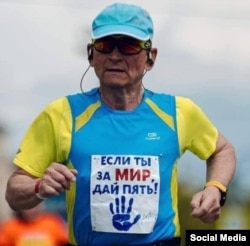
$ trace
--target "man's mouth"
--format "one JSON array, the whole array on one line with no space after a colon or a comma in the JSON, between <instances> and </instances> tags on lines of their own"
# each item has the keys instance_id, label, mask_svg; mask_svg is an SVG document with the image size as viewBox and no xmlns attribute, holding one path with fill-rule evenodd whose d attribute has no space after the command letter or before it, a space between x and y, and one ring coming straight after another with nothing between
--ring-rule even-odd
<instances>
[{"instance_id":1,"label":"man's mouth","mask_svg":"<svg viewBox=\"0 0 250 246\"><path fill-rule=\"evenodd\" d=\"M125 71L121 69L112 68L106 69L107 72L114 72L121 73Z\"/></svg>"}]
</instances>

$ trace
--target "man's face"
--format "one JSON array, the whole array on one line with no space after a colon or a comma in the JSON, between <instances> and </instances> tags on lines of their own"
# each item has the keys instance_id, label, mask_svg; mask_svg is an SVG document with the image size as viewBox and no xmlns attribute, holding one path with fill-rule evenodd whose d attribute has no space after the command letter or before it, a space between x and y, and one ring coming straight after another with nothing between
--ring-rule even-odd
<instances>
[{"instance_id":1,"label":"man's face","mask_svg":"<svg viewBox=\"0 0 250 246\"><path fill-rule=\"evenodd\" d=\"M95 70L95 72L100 81L101 85L112 87L120 88L130 86L134 84L141 83L146 64L148 57L147 53L148 51L138 46L139 45L149 45L149 44L124 36L114 37L106 37L104 41L100 40L102 42L97 42L93 48L93 59L91 62Z\"/></svg>"}]
</instances>

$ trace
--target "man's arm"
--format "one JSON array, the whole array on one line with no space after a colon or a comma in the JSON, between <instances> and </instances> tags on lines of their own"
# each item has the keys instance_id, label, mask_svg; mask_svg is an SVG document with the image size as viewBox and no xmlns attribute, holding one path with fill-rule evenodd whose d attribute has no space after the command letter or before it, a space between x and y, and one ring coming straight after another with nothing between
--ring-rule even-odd
<instances>
[{"instance_id":1,"label":"man's arm","mask_svg":"<svg viewBox=\"0 0 250 246\"><path fill-rule=\"evenodd\" d=\"M216 181L222 184L223 186L228 187L234 175L236 164L236 157L234 149L231 143L224 137L219 133L215 151L214 152L207 161L207 170L206 181ZM194 195L191 202L192 213L190 214L194 217L199 218L206 223L211 223L218 219L221 211L220 206L221 193L219 189L215 186L208 186L201 191Z\"/></svg>"},{"instance_id":2,"label":"man's arm","mask_svg":"<svg viewBox=\"0 0 250 246\"><path fill-rule=\"evenodd\" d=\"M37 178L32 176L29 173L19 168L17 170L12 173L8 180L5 195L6 200L11 208L14 210L18 210L27 209L34 207L39 204L42 200L37 198L34 191L35 184L38 179Z\"/></svg>"},{"instance_id":3,"label":"man's arm","mask_svg":"<svg viewBox=\"0 0 250 246\"><path fill-rule=\"evenodd\" d=\"M211 180L216 180L223 184L223 185L227 187L230 183L234 175L236 164L236 157L234 149L231 143L223 136L219 132L219 134L215 151L210 157L207 161L207 182Z\"/></svg>"},{"instance_id":4,"label":"man's arm","mask_svg":"<svg viewBox=\"0 0 250 246\"><path fill-rule=\"evenodd\" d=\"M11 208L15 210L19 210L28 209L33 207L40 203L43 200L36 196L35 187L38 180L40 180L39 187L37 187L39 191L39 195L46 198L51 197L57 195L67 189L70 189L70 183L75 181L77 173L76 169L69 169L65 166L61 164L57 163L52 163L45 171L43 176L41 179L33 176L28 173L22 169L18 168L9 178L7 183L6 194L5 193L6 200Z\"/></svg>"}]
</instances>

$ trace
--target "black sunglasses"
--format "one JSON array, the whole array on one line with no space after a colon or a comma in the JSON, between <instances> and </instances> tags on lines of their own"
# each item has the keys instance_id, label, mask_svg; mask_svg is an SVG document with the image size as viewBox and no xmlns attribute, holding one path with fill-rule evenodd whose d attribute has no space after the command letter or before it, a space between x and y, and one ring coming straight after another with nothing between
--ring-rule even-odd
<instances>
[{"instance_id":1,"label":"black sunglasses","mask_svg":"<svg viewBox=\"0 0 250 246\"><path fill-rule=\"evenodd\" d=\"M92 40L92 44L95 49L99 52L106 54L111 53L114 49L116 47L118 48L119 52L123 54L124 55L132 55L139 54L143 49L146 50L150 50L151 48L151 40L143 41L133 38L125 36L120 36L116 35L114 36L109 36L102 38L94 40Z\"/></svg>"}]
</instances>

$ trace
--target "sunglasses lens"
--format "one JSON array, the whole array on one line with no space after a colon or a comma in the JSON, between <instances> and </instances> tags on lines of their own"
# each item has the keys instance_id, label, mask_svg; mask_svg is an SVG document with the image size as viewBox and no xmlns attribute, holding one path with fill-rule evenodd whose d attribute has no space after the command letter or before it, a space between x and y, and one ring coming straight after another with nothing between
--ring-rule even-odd
<instances>
[{"instance_id":1,"label":"sunglasses lens","mask_svg":"<svg viewBox=\"0 0 250 246\"><path fill-rule=\"evenodd\" d=\"M95 40L93 44L96 50L102 53L108 53L112 52L115 46L117 46L119 51L123 54L126 55L131 55L138 54L143 49L149 49L150 47L150 42L146 41L147 42L142 41L132 38L120 36L116 37L108 37Z\"/></svg>"},{"instance_id":2,"label":"sunglasses lens","mask_svg":"<svg viewBox=\"0 0 250 246\"><path fill-rule=\"evenodd\" d=\"M118 49L119 49L121 53L129 55L138 54L142 49L141 45L141 41L135 39L129 38L120 38L122 39L117 39L117 43Z\"/></svg>"},{"instance_id":3,"label":"sunglasses lens","mask_svg":"<svg viewBox=\"0 0 250 246\"><path fill-rule=\"evenodd\" d=\"M108 53L112 52L112 51L114 48L115 44L115 40L110 38L103 38L95 40L93 44L96 50L102 53Z\"/></svg>"}]
</instances>

